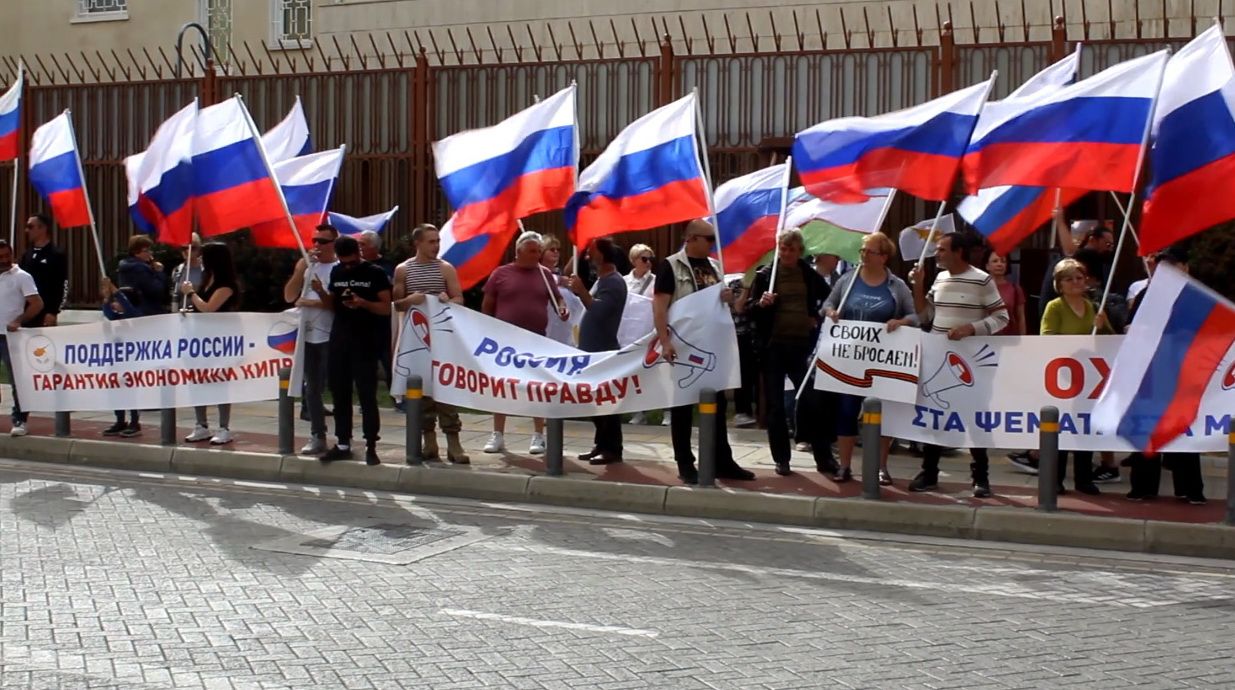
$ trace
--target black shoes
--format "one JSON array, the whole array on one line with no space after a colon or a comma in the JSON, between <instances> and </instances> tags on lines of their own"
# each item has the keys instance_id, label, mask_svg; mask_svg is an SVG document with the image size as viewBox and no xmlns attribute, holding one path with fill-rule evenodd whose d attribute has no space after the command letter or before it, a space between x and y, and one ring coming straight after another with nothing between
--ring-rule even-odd
<instances>
[{"instance_id":1,"label":"black shoes","mask_svg":"<svg viewBox=\"0 0 1235 690\"><path fill-rule=\"evenodd\" d=\"M128 425L124 422L116 422L111 426L106 428L102 433L103 436L117 436L127 429Z\"/></svg>"},{"instance_id":2,"label":"black shoes","mask_svg":"<svg viewBox=\"0 0 1235 690\"><path fill-rule=\"evenodd\" d=\"M327 451L319 458L321 462L325 463L342 460L350 460L354 458L350 448L344 449L337 444Z\"/></svg>"},{"instance_id":3,"label":"black shoes","mask_svg":"<svg viewBox=\"0 0 1235 690\"><path fill-rule=\"evenodd\" d=\"M988 498L992 496L992 492L988 481L975 481L973 485L972 494L974 498Z\"/></svg>"},{"instance_id":4,"label":"black shoes","mask_svg":"<svg viewBox=\"0 0 1235 690\"><path fill-rule=\"evenodd\" d=\"M380 460L374 446L367 446L365 454L365 461L367 465L371 466L380 465Z\"/></svg>"},{"instance_id":5,"label":"black shoes","mask_svg":"<svg viewBox=\"0 0 1235 690\"><path fill-rule=\"evenodd\" d=\"M775 465L775 471L777 475L782 476L788 476L792 474L792 471L788 462L776 462Z\"/></svg>"},{"instance_id":6,"label":"black shoes","mask_svg":"<svg viewBox=\"0 0 1235 690\"><path fill-rule=\"evenodd\" d=\"M933 491L938 489L938 482L937 477L928 477L925 472L921 472L908 484L908 490L912 492L924 492Z\"/></svg>"},{"instance_id":7,"label":"black shoes","mask_svg":"<svg viewBox=\"0 0 1235 690\"><path fill-rule=\"evenodd\" d=\"M623 459L621 455L601 451L596 453L586 454L590 456L588 460L589 465L600 466L618 463L622 463ZM581 454L580 459L584 458Z\"/></svg>"},{"instance_id":8,"label":"black shoes","mask_svg":"<svg viewBox=\"0 0 1235 690\"><path fill-rule=\"evenodd\" d=\"M693 467L679 467L679 478L685 485L698 485L698 475L697 470Z\"/></svg>"},{"instance_id":9,"label":"black shoes","mask_svg":"<svg viewBox=\"0 0 1235 690\"><path fill-rule=\"evenodd\" d=\"M753 472L734 466L733 468L725 471L718 471L716 477L720 479L744 481L750 481L756 478Z\"/></svg>"}]
</instances>

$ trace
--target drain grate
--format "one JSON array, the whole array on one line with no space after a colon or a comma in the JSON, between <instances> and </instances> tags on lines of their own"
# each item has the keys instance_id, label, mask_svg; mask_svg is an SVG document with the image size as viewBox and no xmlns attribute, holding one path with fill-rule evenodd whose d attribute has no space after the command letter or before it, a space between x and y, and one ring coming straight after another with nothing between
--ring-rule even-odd
<instances>
[{"instance_id":1,"label":"drain grate","mask_svg":"<svg viewBox=\"0 0 1235 690\"><path fill-rule=\"evenodd\" d=\"M325 558L338 558L383 563L394 565L405 565L460 548L508 532L507 528L483 533L477 528L458 526L445 527L435 524L405 524L381 522L372 524L332 527L255 544L252 549Z\"/></svg>"}]
</instances>

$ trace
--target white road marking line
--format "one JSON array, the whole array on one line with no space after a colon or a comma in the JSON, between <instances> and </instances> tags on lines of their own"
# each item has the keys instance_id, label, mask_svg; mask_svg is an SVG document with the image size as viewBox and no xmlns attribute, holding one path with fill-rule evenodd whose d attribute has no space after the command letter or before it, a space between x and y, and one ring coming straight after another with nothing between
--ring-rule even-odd
<instances>
[{"instance_id":1,"label":"white road marking line","mask_svg":"<svg viewBox=\"0 0 1235 690\"><path fill-rule=\"evenodd\" d=\"M614 634L650 638L655 638L659 636L659 631L613 626L606 626L544 620L469 610L445 608L438 613L455 617L494 621L520 625L527 625L540 628L556 628L606 634Z\"/></svg>"}]
</instances>

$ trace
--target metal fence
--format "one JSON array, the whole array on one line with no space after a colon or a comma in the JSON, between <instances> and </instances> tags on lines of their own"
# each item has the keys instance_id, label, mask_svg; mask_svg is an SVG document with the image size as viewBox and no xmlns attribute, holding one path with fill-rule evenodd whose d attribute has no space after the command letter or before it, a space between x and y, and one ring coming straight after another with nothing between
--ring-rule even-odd
<instances>
[{"instance_id":1,"label":"metal fence","mask_svg":"<svg viewBox=\"0 0 1235 690\"><path fill-rule=\"evenodd\" d=\"M742 22L724 23L725 33L694 40L663 21L653 41L639 34L636 42L597 43L586 50L571 30L570 44L551 36L550 45L536 45L524 50L481 50L468 32L471 50L458 45L452 32L392 32L317 43L312 50L281 51L232 45L218 66L194 48L181 57L163 50L71 56L40 55L0 57L0 77L10 81L20 58L30 69L20 136L25 146L34 127L66 108L72 108L89 189L107 253L119 254L134 229L128 216L122 158L143 149L159 123L196 96L203 106L242 93L260 127L273 126L298 96L303 100L316 149L348 145L348 156L332 208L357 216L401 205L386 241L398 243L417 222L443 222L449 212L433 176L431 142L459 130L490 124L575 81L578 85L584 163L592 160L624 125L652 108L697 88L702 100L709 151L716 184L787 155L794 132L831 117L875 114L909 106L986 78L993 69L1000 70L998 97L1066 53L1089 35L1089 20L1081 21L1082 35L1068 37L1074 19L1057 18L1048 41L1031 40L1028 24L1018 42L999 27L997 42L984 42L976 30L968 44L937 16L929 45L914 13L914 29L894 32L894 46L862 46L862 29L839 26L844 47L832 48L838 28L795 14L793 27L784 34L736 36ZM1082 77L1120 60L1185 41L1187 36L1166 36L1089 40ZM60 234L72 255L72 302L94 303L99 275L85 233L72 230ZM934 210L907 198L894 207L888 227L902 227ZM628 242L647 242L662 256L676 248L675 232L644 232L623 238ZM41 201L25 186L18 199L21 215L41 208ZM560 231L560 214L547 214L528 223L542 230ZM0 207L8 208L10 169L0 181ZM1039 237L1021 253L1032 259ZM179 58L184 57L184 76L176 77ZM1093 212L1106 213L1105 201L1097 201ZM589 24L594 37L608 28ZM754 46L755 52L737 52L739 46Z\"/></svg>"}]
</instances>

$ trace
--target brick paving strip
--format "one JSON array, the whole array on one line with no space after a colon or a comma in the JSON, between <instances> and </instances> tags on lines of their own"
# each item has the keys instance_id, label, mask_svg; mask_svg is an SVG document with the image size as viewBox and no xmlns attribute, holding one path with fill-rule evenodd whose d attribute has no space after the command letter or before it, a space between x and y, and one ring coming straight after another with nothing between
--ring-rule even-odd
<instances>
[{"instance_id":1,"label":"brick paving strip","mask_svg":"<svg viewBox=\"0 0 1235 690\"><path fill-rule=\"evenodd\" d=\"M506 437L509 453L493 455L480 452L491 427L488 415L464 415L463 442L473 462L465 468L432 461L417 469L404 464L402 414L383 410L382 466L373 469L357 461L323 466L313 459L277 456L275 402L234 405L232 427L238 440L225 449L181 442L176 448L157 446L160 414L156 411L143 414L144 435L131 439L105 439L100 433L112 420L110 413L75 413L72 420L72 451L68 439L53 439L50 417L32 416L27 439L0 438L0 456L140 470L399 491L520 502L538 502L581 507L972 538L1227 558L1235 556L1235 529L1224 526L1225 463L1207 456L1203 462L1209 506L1190 506L1170 498L1170 473L1163 473L1163 499L1141 503L1126 502L1127 483L1103 485L1103 496L1089 497L1072 492L1059 498L1060 513L1036 512L1036 477L1013 471L1001 453L992 452L992 499L973 499L968 492L968 455L962 451L944 459L940 491L914 495L904 489L917 468L917 458L894 454L890 464L897 485L885 488L883 502L861 500L861 481L837 484L815 471L809 454L795 453L795 474L787 478L775 475L761 430L730 430L736 460L756 473L754 482L718 482L720 489L686 488L678 481L666 427L625 426L626 462L597 468L575 460L577 454L590 449L592 425L584 420L565 423L565 478L545 478L543 458L523 454L530 439L530 420L511 419ZM178 411L179 439L189 431L191 410ZM296 420L297 448L307 439L307 423Z\"/></svg>"}]
</instances>

